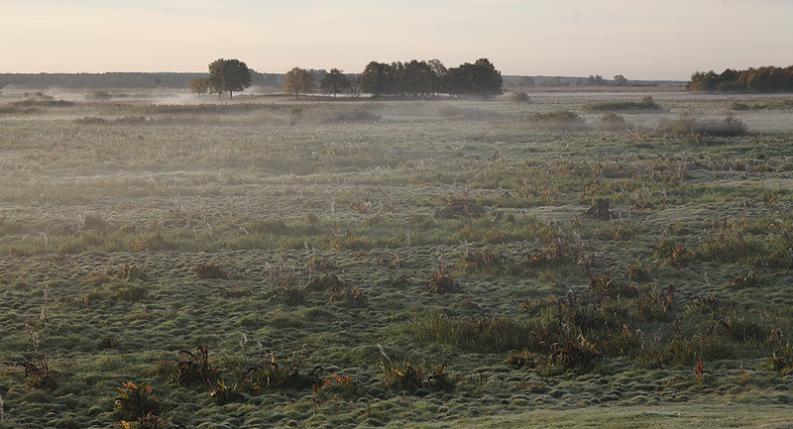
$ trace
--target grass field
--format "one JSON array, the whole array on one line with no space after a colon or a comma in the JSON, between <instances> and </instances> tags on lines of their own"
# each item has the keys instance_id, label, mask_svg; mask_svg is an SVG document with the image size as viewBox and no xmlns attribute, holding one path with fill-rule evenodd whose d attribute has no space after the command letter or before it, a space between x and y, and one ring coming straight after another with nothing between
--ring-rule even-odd
<instances>
[{"instance_id":1,"label":"grass field","mask_svg":"<svg viewBox=\"0 0 793 429\"><path fill-rule=\"evenodd\" d=\"M6 93L0 99L0 392L4 403L3 428L119 428L122 420L137 428L383 427L789 427L793 417L793 274L793 104L785 97L651 94L659 108L603 114L649 94L531 93L531 103L462 100L334 102L267 97L238 97L233 103L213 98L137 96L97 100L89 96Z\"/></svg>"}]
</instances>

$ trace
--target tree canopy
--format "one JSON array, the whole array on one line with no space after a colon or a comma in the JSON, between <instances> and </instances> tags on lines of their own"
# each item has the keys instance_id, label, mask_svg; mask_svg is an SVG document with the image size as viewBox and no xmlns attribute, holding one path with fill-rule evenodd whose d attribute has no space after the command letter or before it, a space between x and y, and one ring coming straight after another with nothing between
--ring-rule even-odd
<instances>
[{"instance_id":1,"label":"tree canopy","mask_svg":"<svg viewBox=\"0 0 793 429\"><path fill-rule=\"evenodd\" d=\"M315 86L315 80L314 73L308 70L297 67L294 67L293 69L286 73L284 80L284 91L287 93L294 94L296 98L301 94L305 95L314 90Z\"/></svg>"},{"instance_id":2,"label":"tree canopy","mask_svg":"<svg viewBox=\"0 0 793 429\"><path fill-rule=\"evenodd\" d=\"M454 68L448 69L437 59L426 61L412 60L406 63L401 62L383 63L373 61L368 64L362 74L360 82L362 91L376 95L423 95L444 93L455 94L465 94L485 96L502 94L503 80L501 74L488 59L478 59L475 63L466 63Z\"/></svg>"},{"instance_id":3,"label":"tree canopy","mask_svg":"<svg viewBox=\"0 0 793 429\"><path fill-rule=\"evenodd\" d=\"M686 88L690 91L719 92L739 91L760 92L793 92L793 65L786 68L769 66L757 68L750 68L746 70L725 69L720 75L713 71L705 72L697 72L693 74Z\"/></svg>"},{"instance_id":4,"label":"tree canopy","mask_svg":"<svg viewBox=\"0 0 793 429\"><path fill-rule=\"evenodd\" d=\"M245 63L235 59L225 59L221 58L209 64L209 68L208 87L211 92L220 95L227 91L232 99L234 91L238 92L243 90L251 85L251 72Z\"/></svg>"},{"instance_id":5,"label":"tree canopy","mask_svg":"<svg viewBox=\"0 0 793 429\"><path fill-rule=\"evenodd\" d=\"M350 80L343 72L336 68L332 68L329 72L325 74L321 81L320 87L325 94L329 94L335 96L339 93L350 90L351 84Z\"/></svg>"}]
</instances>

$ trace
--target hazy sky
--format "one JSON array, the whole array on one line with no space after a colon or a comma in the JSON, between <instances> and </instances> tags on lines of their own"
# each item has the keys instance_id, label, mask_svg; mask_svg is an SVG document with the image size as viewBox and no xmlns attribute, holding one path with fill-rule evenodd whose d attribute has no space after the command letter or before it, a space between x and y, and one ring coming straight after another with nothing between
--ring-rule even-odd
<instances>
[{"instance_id":1,"label":"hazy sky","mask_svg":"<svg viewBox=\"0 0 793 429\"><path fill-rule=\"evenodd\" d=\"M449 66L487 55L505 74L583 75L598 74L609 77L619 73L635 79L686 79L693 70L766 65L793 65L793 0L307 0L0 0L0 72L203 71L209 61L218 57L238 57L260 72L282 72L296 65L314 68L340 67L346 71L360 71L372 58L382 61L439 58Z\"/></svg>"}]
</instances>

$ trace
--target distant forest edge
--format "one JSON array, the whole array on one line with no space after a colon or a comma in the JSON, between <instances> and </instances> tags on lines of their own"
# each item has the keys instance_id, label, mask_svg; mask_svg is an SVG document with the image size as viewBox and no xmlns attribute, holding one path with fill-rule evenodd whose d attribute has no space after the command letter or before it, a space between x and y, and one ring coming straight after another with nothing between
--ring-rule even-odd
<instances>
[{"instance_id":1,"label":"distant forest edge","mask_svg":"<svg viewBox=\"0 0 793 429\"><path fill-rule=\"evenodd\" d=\"M33 89L59 88L70 89L187 89L192 80L206 78L210 75L206 72L107 72L105 73L0 73L0 87L6 86L10 88ZM505 88L619 86L618 82L595 75L587 77L529 75L503 75L503 84ZM262 73L251 71L251 84L256 87L283 88L285 73ZM685 81L663 80L656 81L646 80L631 80L628 86L644 86L685 85ZM311 70L317 81L321 83L325 70ZM359 77L361 74L352 74Z\"/></svg>"},{"instance_id":2,"label":"distant forest edge","mask_svg":"<svg viewBox=\"0 0 793 429\"><path fill-rule=\"evenodd\" d=\"M793 92L793 65L785 68L770 66L751 68L744 70L725 69L720 75L713 71L705 72L697 72L692 75L691 80L687 85L688 91L704 92Z\"/></svg>"}]
</instances>

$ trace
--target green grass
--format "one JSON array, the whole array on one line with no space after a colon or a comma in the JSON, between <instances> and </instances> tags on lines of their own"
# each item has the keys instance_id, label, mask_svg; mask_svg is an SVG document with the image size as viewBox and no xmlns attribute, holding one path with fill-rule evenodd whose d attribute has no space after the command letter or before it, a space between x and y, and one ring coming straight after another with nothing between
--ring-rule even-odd
<instances>
[{"instance_id":1,"label":"green grass","mask_svg":"<svg viewBox=\"0 0 793 429\"><path fill-rule=\"evenodd\" d=\"M658 132L683 112L696 124L716 124L733 102L772 103L773 99L720 100L653 94L665 110L602 120L587 108L603 96L533 95L530 103L497 100L308 102L279 99L189 104L69 98L71 105L43 96L36 104L14 105L10 94L0 102L0 213L0 393L5 403L4 428L111 427L120 421L113 404L124 382L151 383L161 419L174 427L777 427L790 420L790 334L793 330L791 227L793 153L788 118L769 109L735 113L750 134ZM583 215L599 199L609 199L610 220ZM460 200L474 209L444 216ZM701 382L693 374L698 357L705 363ZM199 375L197 383L174 382L182 375ZM209 349L207 365L196 350Z\"/></svg>"}]
</instances>

